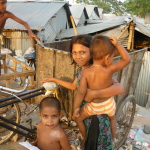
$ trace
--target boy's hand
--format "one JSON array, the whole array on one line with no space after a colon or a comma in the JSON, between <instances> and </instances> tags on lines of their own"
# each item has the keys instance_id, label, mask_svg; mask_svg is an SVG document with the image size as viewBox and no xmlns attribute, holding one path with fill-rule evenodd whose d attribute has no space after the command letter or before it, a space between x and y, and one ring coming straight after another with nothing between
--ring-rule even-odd
<instances>
[{"instance_id":1,"label":"boy's hand","mask_svg":"<svg viewBox=\"0 0 150 150\"><path fill-rule=\"evenodd\" d=\"M79 117L80 115L79 111L80 113L80 108L75 108L74 113L74 117Z\"/></svg>"},{"instance_id":2,"label":"boy's hand","mask_svg":"<svg viewBox=\"0 0 150 150\"><path fill-rule=\"evenodd\" d=\"M110 36L110 40L112 44L116 47L118 45L118 41L116 37L112 36Z\"/></svg>"},{"instance_id":3,"label":"boy's hand","mask_svg":"<svg viewBox=\"0 0 150 150\"><path fill-rule=\"evenodd\" d=\"M31 32L32 33L29 33L30 38L34 38L35 40L39 40L39 39L36 35Z\"/></svg>"},{"instance_id":4,"label":"boy's hand","mask_svg":"<svg viewBox=\"0 0 150 150\"><path fill-rule=\"evenodd\" d=\"M46 83L47 82L53 82L54 80L54 78L44 78L42 82L42 84Z\"/></svg>"}]
</instances>

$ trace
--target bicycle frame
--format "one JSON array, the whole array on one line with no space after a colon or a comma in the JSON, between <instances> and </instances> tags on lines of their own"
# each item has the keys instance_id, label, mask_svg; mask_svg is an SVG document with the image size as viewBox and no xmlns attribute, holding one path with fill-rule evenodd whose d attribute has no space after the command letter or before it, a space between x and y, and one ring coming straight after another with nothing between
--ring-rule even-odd
<instances>
[{"instance_id":1,"label":"bicycle frame","mask_svg":"<svg viewBox=\"0 0 150 150\"><path fill-rule=\"evenodd\" d=\"M34 130L21 125L19 123L15 123L15 122L9 120L2 116L0 116L0 120L4 121L2 122L4 123L0 122L0 126L4 127L5 128L21 135L26 137L27 138L31 140L35 140L36 138L36 131L34 131ZM27 91L23 93L20 93L17 91L17 93L19 93L14 96L15 95L11 93L12 96L6 98L0 99L0 108L2 108L9 105L14 105L12 104L16 103L20 102L20 99L16 98L16 96L20 98L21 98L22 102L23 101L30 98L35 97L44 93L41 91L44 90L44 87L40 87L42 88L39 88ZM13 92L16 92L16 90L14 90L0 86L0 90L5 90ZM25 87L21 90L20 90L21 92L25 90L27 86L27 81ZM4 91L6 92L4 93L10 93L8 92ZM13 127L11 126L12 124L13 126ZM34 93L35 92L37 93ZM30 94L32 95L29 95ZM25 97L22 97L23 96ZM15 128L16 127L18 128ZM24 131L21 131L22 130Z\"/></svg>"}]
</instances>

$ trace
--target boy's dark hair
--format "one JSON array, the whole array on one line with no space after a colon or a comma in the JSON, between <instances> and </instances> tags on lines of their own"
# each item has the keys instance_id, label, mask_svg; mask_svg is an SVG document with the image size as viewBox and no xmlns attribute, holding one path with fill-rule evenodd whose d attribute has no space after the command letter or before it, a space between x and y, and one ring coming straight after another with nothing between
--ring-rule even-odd
<instances>
[{"instance_id":1,"label":"boy's dark hair","mask_svg":"<svg viewBox=\"0 0 150 150\"><path fill-rule=\"evenodd\" d=\"M109 38L110 37L99 35L97 36L95 36L92 41L91 43L90 50L91 55L92 59L96 60L101 59L105 56L108 55L112 55L114 52L116 48L115 47L111 42Z\"/></svg>"},{"instance_id":2,"label":"boy's dark hair","mask_svg":"<svg viewBox=\"0 0 150 150\"><path fill-rule=\"evenodd\" d=\"M40 112L43 108L44 107L56 107L60 113L61 109L61 105L58 99L54 97L47 97L43 99L42 100L39 105Z\"/></svg>"},{"instance_id":3,"label":"boy's dark hair","mask_svg":"<svg viewBox=\"0 0 150 150\"><path fill-rule=\"evenodd\" d=\"M92 36L88 35L79 35L75 36L71 39L69 47L70 52L70 56L72 60L72 64L74 64L75 63L72 57L72 52L73 44L80 44L86 47L90 48L90 45L92 40ZM92 58L89 63L92 64L93 63Z\"/></svg>"}]
</instances>

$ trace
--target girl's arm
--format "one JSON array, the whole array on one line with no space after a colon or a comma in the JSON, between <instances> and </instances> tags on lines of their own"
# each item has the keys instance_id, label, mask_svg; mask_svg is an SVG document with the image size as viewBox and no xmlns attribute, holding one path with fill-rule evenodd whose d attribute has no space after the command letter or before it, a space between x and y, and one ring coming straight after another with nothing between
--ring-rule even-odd
<instances>
[{"instance_id":1,"label":"girl's arm","mask_svg":"<svg viewBox=\"0 0 150 150\"><path fill-rule=\"evenodd\" d=\"M89 102L93 100L95 98L104 98L111 97L117 95L122 94L124 93L124 89L123 87L117 80L113 79L112 78L113 85L107 88L99 90L95 90L87 89L86 96L85 95L84 99Z\"/></svg>"},{"instance_id":2,"label":"girl's arm","mask_svg":"<svg viewBox=\"0 0 150 150\"><path fill-rule=\"evenodd\" d=\"M57 79L58 78L45 78L44 80L43 78L42 84L46 82L56 82L56 83L61 85L62 86L72 90L76 90L77 87L76 82L77 82L77 78L74 78L76 79L72 82L69 82Z\"/></svg>"}]
</instances>

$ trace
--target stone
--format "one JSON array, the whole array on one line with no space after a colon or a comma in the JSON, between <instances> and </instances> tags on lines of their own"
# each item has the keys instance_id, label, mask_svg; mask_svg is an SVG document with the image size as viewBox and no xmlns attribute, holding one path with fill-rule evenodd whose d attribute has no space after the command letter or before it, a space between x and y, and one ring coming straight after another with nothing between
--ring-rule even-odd
<instances>
[{"instance_id":1,"label":"stone","mask_svg":"<svg viewBox=\"0 0 150 150\"><path fill-rule=\"evenodd\" d=\"M144 125L144 127L143 132L147 134L150 134L150 125Z\"/></svg>"}]
</instances>

